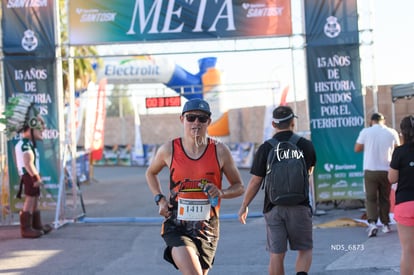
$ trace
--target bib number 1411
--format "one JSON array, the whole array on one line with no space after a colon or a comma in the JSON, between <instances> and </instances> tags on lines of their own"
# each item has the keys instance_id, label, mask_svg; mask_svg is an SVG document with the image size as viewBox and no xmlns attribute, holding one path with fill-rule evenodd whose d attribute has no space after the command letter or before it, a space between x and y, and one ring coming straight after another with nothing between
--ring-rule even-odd
<instances>
[{"instance_id":1,"label":"bib number 1411","mask_svg":"<svg viewBox=\"0 0 414 275\"><path fill-rule=\"evenodd\" d=\"M195 221L208 220L210 217L210 212L211 206L208 199L184 199L180 198L179 200L178 198L178 208L177 219L181 220L190 221Z\"/></svg>"}]
</instances>

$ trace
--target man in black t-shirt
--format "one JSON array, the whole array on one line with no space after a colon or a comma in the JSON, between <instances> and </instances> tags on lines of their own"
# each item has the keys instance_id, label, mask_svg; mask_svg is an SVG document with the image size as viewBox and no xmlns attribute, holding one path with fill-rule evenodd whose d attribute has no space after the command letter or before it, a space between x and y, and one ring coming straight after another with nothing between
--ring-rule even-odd
<instances>
[{"instance_id":1,"label":"man in black t-shirt","mask_svg":"<svg viewBox=\"0 0 414 275\"><path fill-rule=\"evenodd\" d=\"M291 206L277 205L273 205L265 195L263 211L266 222L267 238L267 244L266 249L270 252L269 270L269 274L284 274L284 260L288 242L291 250L297 250L298 254L296 264L296 270L297 274L305 275L309 271L312 260L312 250L313 246L312 229L312 210L310 205L309 198L298 205ZM248 212L248 206L254 198L260 188L266 174L267 157L272 148L270 143L264 142L257 150L250 172L252 176L249 182L239 213L239 221L245 225ZM287 106L279 106L273 112L273 118L272 125L276 130L274 137L281 141L287 141L293 134L296 116L291 108ZM303 137L298 141L297 145L303 152L308 170L310 176L316 163L316 154L312 143Z\"/></svg>"}]
</instances>

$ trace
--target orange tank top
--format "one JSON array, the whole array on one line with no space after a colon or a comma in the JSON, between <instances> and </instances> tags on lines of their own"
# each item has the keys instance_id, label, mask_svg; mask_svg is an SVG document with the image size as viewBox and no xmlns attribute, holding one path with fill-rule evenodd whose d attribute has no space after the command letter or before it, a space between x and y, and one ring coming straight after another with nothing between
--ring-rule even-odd
<instances>
[{"instance_id":1,"label":"orange tank top","mask_svg":"<svg viewBox=\"0 0 414 275\"><path fill-rule=\"evenodd\" d=\"M183 147L181 138L177 138L173 140L173 148L172 159L170 167L170 185L171 201L175 203L178 192L182 192L201 191L200 183L206 182L215 184L218 188L222 189L222 173L217 156L216 145L213 139L208 138L208 142L204 152L198 159L191 159L186 153ZM214 208L217 215L220 208L220 199L218 205Z\"/></svg>"}]
</instances>

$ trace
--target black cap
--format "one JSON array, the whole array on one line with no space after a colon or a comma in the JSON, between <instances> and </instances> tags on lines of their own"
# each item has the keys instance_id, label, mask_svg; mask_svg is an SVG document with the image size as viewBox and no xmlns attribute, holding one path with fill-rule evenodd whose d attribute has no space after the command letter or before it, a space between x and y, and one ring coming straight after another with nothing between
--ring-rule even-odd
<instances>
[{"instance_id":1,"label":"black cap","mask_svg":"<svg viewBox=\"0 0 414 275\"><path fill-rule=\"evenodd\" d=\"M273 110L273 120L275 123L279 123L284 122L297 117L294 113L291 107L287 106L280 106Z\"/></svg>"},{"instance_id":2,"label":"black cap","mask_svg":"<svg viewBox=\"0 0 414 275\"><path fill-rule=\"evenodd\" d=\"M378 113L373 113L371 117L371 121L381 121L385 119L383 115L384 114Z\"/></svg>"},{"instance_id":3,"label":"black cap","mask_svg":"<svg viewBox=\"0 0 414 275\"><path fill-rule=\"evenodd\" d=\"M196 98L194 99L188 100L185 104L183 108L182 113L183 114L190 111L201 111L206 113L210 116L211 114L210 107L207 101L206 101L202 99Z\"/></svg>"}]
</instances>

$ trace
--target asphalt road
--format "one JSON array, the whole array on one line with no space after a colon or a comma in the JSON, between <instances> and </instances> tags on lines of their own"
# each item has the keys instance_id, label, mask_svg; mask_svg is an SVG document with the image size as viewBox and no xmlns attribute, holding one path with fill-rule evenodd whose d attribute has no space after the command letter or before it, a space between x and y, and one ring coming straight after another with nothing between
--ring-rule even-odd
<instances>
[{"instance_id":1,"label":"asphalt road","mask_svg":"<svg viewBox=\"0 0 414 275\"><path fill-rule=\"evenodd\" d=\"M38 239L21 239L18 225L0 226L0 274L69 274L181 274L162 259L164 244L159 234L161 221L144 177L145 167L95 167L92 182L80 186L86 212L83 216L78 196L77 207L68 207L65 211L65 219L60 222L59 228ZM376 238L368 238L364 224L353 221L361 218L362 209L335 208L329 205L324 207L325 215L314 216L314 242L313 261L310 274L399 274L400 246L395 224L392 232L388 234L379 233ZM268 255L265 249L265 225L261 212L263 192L259 193L249 208L252 215L244 226L235 218L242 198L223 200L221 211L221 236L214 266L209 274L220 275L267 274ZM296 255L295 251L289 251L286 256L285 263L286 274L295 274L294 268ZM44 221L54 221L54 211L43 211ZM166 189L168 181L168 173L161 173L161 179ZM248 170L241 170L244 181L248 183L249 175ZM69 191L66 200L69 205L74 200Z\"/></svg>"}]
</instances>

